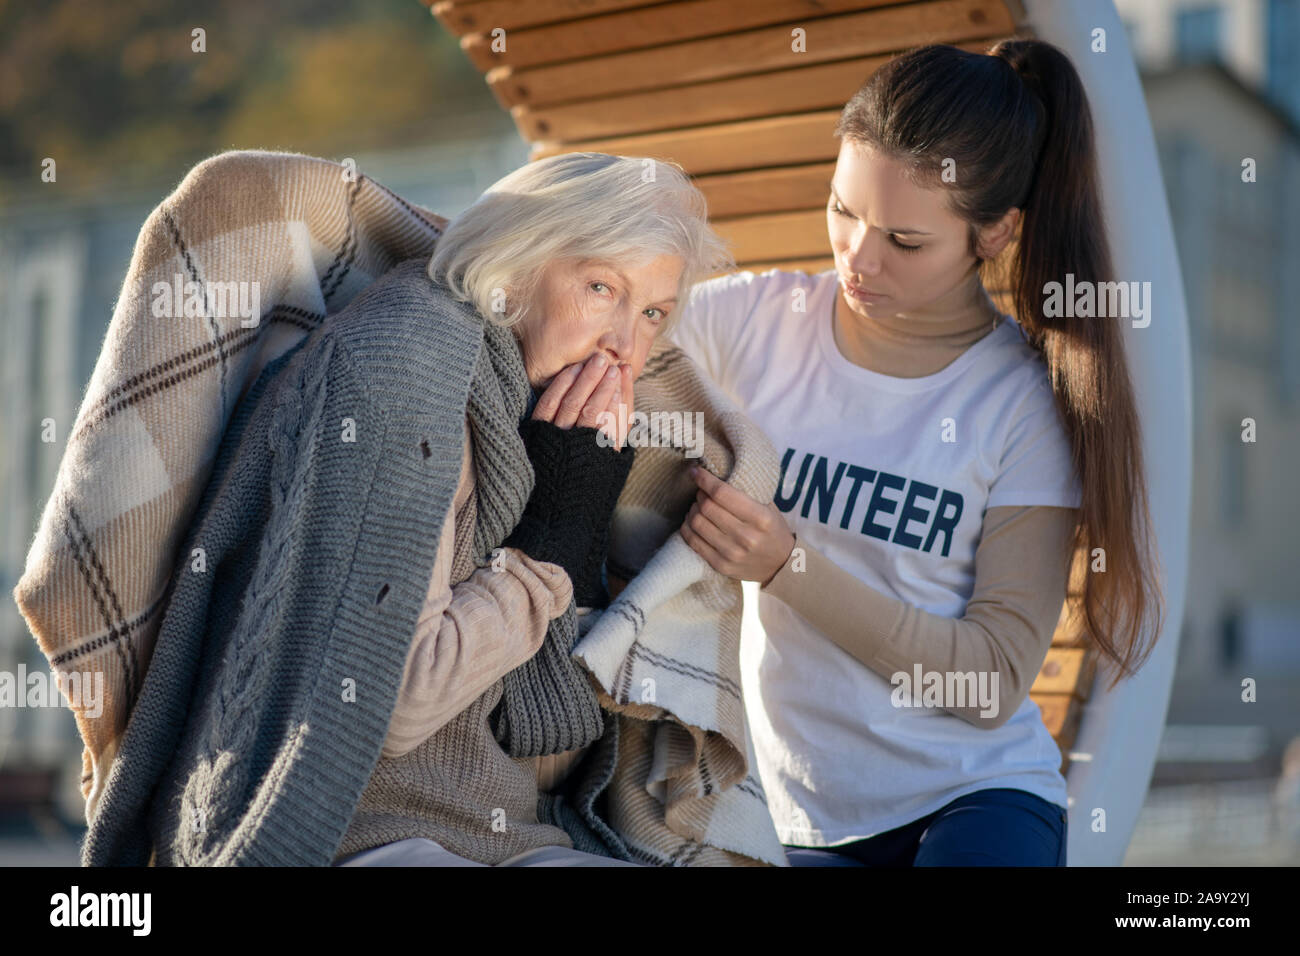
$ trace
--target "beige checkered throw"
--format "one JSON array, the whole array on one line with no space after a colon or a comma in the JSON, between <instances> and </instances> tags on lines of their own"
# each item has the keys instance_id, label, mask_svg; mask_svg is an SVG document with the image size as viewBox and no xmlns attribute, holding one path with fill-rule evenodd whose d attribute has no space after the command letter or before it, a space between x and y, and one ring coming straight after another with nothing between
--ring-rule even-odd
<instances>
[{"instance_id":1,"label":"beige checkered throw","mask_svg":"<svg viewBox=\"0 0 1300 956\"><path fill-rule=\"evenodd\" d=\"M84 744L81 787L90 821L150 661L171 575L186 556L177 552L232 411L261 370L398 261L430 254L447 220L405 200L348 165L291 153L239 151L216 155L195 167L144 223L111 322L14 597L52 669L59 674L104 673L102 713L92 716L70 699ZM757 775L742 702L738 661L742 597L739 584L716 573L675 533L696 494L687 470L692 451L701 451L700 464L765 504L772 499L780 466L770 443L675 346L656 344L636 389L637 410L667 426L704 416L702 445L642 445L613 519L610 570L629 582L574 650L598 682L602 704L619 715L620 748L608 801L609 822L640 858L672 865L786 865ZM257 301L257 321L233 305Z\"/></svg>"}]
</instances>

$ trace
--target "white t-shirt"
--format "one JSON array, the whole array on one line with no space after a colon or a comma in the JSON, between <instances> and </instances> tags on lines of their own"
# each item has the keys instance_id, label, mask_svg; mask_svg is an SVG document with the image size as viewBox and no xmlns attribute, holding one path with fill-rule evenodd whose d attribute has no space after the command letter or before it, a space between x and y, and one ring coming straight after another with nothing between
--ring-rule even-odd
<instances>
[{"instance_id":1,"label":"white t-shirt","mask_svg":"<svg viewBox=\"0 0 1300 956\"><path fill-rule=\"evenodd\" d=\"M928 612L959 619L973 590L975 554L986 508L1007 505L1079 506L1081 498L1063 425L1053 403L1045 365L1010 316L939 372L918 378L891 377L854 365L837 349L832 324L838 286L833 269L816 275L774 270L731 274L696 285L668 338L686 350L767 434L783 461L778 503L796 534L870 586ZM762 781L780 838L791 845L826 846L861 839L905 825L976 789L1021 788L1066 808L1067 797L1059 751L1028 696L1008 721L996 729L980 729L936 706L895 707L890 701L895 686L844 651L783 602L759 591L762 646L744 645L742 668L746 706Z\"/></svg>"}]
</instances>

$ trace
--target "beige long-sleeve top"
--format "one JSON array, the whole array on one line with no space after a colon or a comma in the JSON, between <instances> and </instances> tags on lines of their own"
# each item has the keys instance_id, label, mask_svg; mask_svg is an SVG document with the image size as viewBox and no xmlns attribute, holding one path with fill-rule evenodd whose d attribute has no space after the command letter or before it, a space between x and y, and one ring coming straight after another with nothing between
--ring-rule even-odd
<instances>
[{"instance_id":1,"label":"beige long-sleeve top","mask_svg":"<svg viewBox=\"0 0 1300 956\"><path fill-rule=\"evenodd\" d=\"M475 514L473 452L467 424L460 480L443 526L429 588L408 653L403 680L383 749L384 758L406 755L473 702L506 673L521 665L541 648L550 620L562 613L572 598L572 584L567 574L556 564L537 561L514 548L504 547L497 567L478 568L469 573Z\"/></svg>"},{"instance_id":2,"label":"beige long-sleeve top","mask_svg":"<svg viewBox=\"0 0 1300 956\"><path fill-rule=\"evenodd\" d=\"M993 729L1008 721L1028 694L1048 652L1066 595L1070 558L1069 544L1078 518L1078 509L1046 506L1000 506L986 509L976 556L973 592L961 619L932 614L886 594L865 583L796 536L796 548L803 548L806 569L795 572L795 552L762 590L782 600L857 660L886 678L919 662L925 671L998 671L1000 699L996 717L981 717L979 704L948 710L978 728Z\"/></svg>"},{"instance_id":3,"label":"beige long-sleeve top","mask_svg":"<svg viewBox=\"0 0 1300 956\"><path fill-rule=\"evenodd\" d=\"M413 837L427 838L468 859L492 866L528 850L573 844L566 831L538 819L538 784L535 761L506 755L490 731L489 716L502 699L504 676L541 648L549 622L572 601L572 584L563 569L506 548L494 567L476 568L472 540L477 514L473 446L466 425L460 478L441 529L425 602L409 648L402 681L380 757L336 853L336 861L366 849Z\"/></svg>"}]
</instances>

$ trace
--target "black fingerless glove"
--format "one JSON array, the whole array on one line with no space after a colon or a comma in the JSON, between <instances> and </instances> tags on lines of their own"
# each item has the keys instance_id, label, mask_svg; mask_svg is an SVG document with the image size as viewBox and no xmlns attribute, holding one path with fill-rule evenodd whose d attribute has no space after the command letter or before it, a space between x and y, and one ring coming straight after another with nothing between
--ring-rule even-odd
<instances>
[{"instance_id":1,"label":"black fingerless glove","mask_svg":"<svg viewBox=\"0 0 1300 956\"><path fill-rule=\"evenodd\" d=\"M609 541L609 523L633 463L634 449L629 444L620 450L597 443L597 428L576 426L564 430L551 422L528 418L521 422L519 429L535 474L534 488L519 522L502 545L516 548L536 560L553 563L563 568L573 582L575 606L604 607L609 601L600 577Z\"/></svg>"}]
</instances>

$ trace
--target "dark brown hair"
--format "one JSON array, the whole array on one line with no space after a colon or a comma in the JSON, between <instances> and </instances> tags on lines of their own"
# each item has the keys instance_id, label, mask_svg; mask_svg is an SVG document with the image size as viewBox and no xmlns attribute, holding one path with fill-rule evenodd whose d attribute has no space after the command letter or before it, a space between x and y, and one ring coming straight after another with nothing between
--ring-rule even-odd
<instances>
[{"instance_id":1,"label":"dark brown hair","mask_svg":"<svg viewBox=\"0 0 1300 956\"><path fill-rule=\"evenodd\" d=\"M1044 316L1042 304L1048 282L1113 281L1112 263L1103 221L1091 113L1082 82L1066 54L1046 41L1010 38L981 55L946 45L926 45L893 58L879 68L844 107L834 133L905 165L916 185L949 190L949 208L968 223L970 254L978 259L980 282L1008 289L1016 318L1031 345L1043 356L1082 488L1082 507L1070 551L1104 548L1106 573L1084 573L1082 607L1085 629L1103 652L1120 666L1114 680L1141 667L1159 634L1163 612L1143 468L1138 416L1117 318ZM998 221L1013 206L1022 210L1017 241L995 260L980 259L976 244L978 228ZM942 182L943 160L955 160L955 182Z\"/></svg>"}]
</instances>

